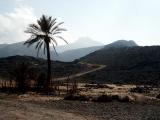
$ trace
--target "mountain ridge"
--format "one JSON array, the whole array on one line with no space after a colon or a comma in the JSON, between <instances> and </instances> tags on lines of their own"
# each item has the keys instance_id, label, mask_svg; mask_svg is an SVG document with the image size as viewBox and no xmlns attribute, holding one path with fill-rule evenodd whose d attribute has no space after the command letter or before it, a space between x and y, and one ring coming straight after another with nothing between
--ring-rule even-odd
<instances>
[{"instance_id":1,"label":"mountain ridge","mask_svg":"<svg viewBox=\"0 0 160 120\"><path fill-rule=\"evenodd\" d=\"M1 59L3 57L13 56L16 55L25 55L30 56L37 57L37 50L35 50L35 45L31 46L28 49L27 46L22 45L24 44L24 41L21 42L19 42L11 44L0 44L0 55ZM64 52L68 50L77 49L79 49L79 47L83 47L83 48L87 45L83 45L85 44L85 43L85 39L84 37L82 42L84 43L84 44L77 44L78 41L80 42L81 39L80 39L76 42L71 44L67 46L66 45L64 46L57 46L56 49L58 53L61 53L62 51ZM99 44L97 45L101 45L100 43L93 40L86 38L90 41L87 42L91 43L90 46L93 46ZM55 56L56 58L57 56L55 54L55 52L52 46L51 48L51 56L53 60ZM43 54L43 50L40 50L39 55L39 57L46 59L46 55ZM93 41L93 45L92 43Z\"/></svg>"},{"instance_id":2,"label":"mountain ridge","mask_svg":"<svg viewBox=\"0 0 160 120\"><path fill-rule=\"evenodd\" d=\"M80 47L81 44L80 43L83 43L82 45L86 42L85 40L87 39L83 38L81 38L76 42L70 45L68 48L64 49L65 46L62 47L64 48L61 48L62 46L56 48L62 49L60 50L56 49L58 53L58 55L55 54L55 52L51 46L51 59L54 60L63 61L67 62L74 61L76 59L78 59L87 55L103 48L104 49L112 47L118 47L127 46L131 47L132 46L136 46L137 44L132 41L132 44L131 41L123 40L117 41L110 44L103 46L105 45L98 44L102 46L93 46L89 47L79 48L74 49L76 44L77 45ZM4 51L2 52L0 52L0 57L5 57L17 55L25 55L30 56L37 57L37 50L36 50L34 45L27 48L28 47L23 45L24 42L19 42L17 43L10 44L3 46L5 47L0 48L0 51ZM40 50L39 55L40 58L42 58L46 59L46 55L43 54L43 50ZM93 40L89 40L87 45L88 47L89 43L93 42L92 46L93 45L97 45L97 43L97 42ZM77 42L79 42L79 43L78 45ZM89 39L91 38L86 38ZM63 51L65 52L62 52Z\"/></svg>"},{"instance_id":3,"label":"mountain ridge","mask_svg":"<svg viewBox=\"0 0 160 120\"><path fill-rule=\"evenodd\" d=\"M85 77L87 78L85 79L92 80L92 82L112 83L119 84L119 83L126 84L141 84L156 85L160 85L160 80L159 82L160 74L160 46L136 46L132 47L126 47L102 49L94 52L80 59L80 61L89 63L94 64L103 64L107 66L107 67L102 70L97 72L98 73L93 73Z\"/></svg>"}]
</instances>

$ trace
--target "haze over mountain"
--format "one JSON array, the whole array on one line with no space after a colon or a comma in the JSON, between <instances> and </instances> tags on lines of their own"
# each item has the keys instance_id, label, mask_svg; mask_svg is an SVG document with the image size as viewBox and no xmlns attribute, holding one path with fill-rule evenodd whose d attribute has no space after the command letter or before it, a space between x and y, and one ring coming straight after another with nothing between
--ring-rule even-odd
<instances>
[{"instance_id":1,"label":"haze over mountain","mask_svg":"<svg viewBox=\"0 0 160 120\"><path fill-rule=\"evenodd\" d=\"M66 62L75 60L85 56L86 55L100 49L104 47L102 44L89 38L83 38L85 37L78 39L76 42L68 45L61 46L57 46L56 49L59 54L57 56L55 53L53 48L51 46L51 57L53 60L66 61ZM18 42L20 43L8 44L1 44L0 47L0 57L4 57L18 55L25 55L30 56L37 57L37 50L35 50L34 46L31 46L28 48L22 44L25 42ZM133 41L119 40L117 41L112 43L105 46L105 50L106 48L115 47L126 47L137 46L137 44ZM46 58L45 54L44 56L42 49L39 53L39 57L44 58ZM92 47L89 47L90 46Z\"/></svg>"},{"instance_id":2,"label":"haze over mountain","mask_svg":"<svg viewBox=\"0 0 160 120\"><path fill-rule=\"evenodd\" d=\"M9 44L0 44L0 49L3 48Z\"/></svg>"},{"instance_id":3,"label":"haze over mountain","mask_svg":"<svg viewBox=\"0 0 160 120\"><path fill-rule=\"evenodd\" d=\"M82 37L80 38L76 41L73 43L66 45L56 47L57 52L61 53L66 51L74 49L85 48L95 46L103 46L103 44L94 40L90 39L92 38L86 37Z\"/></svg>"},{"instance_id":4,"label":"haze over mountain","mask_svg":"<svg viewBox=\"0 0 160 120\"><path fill-rule=\"evenodd\" d=\"M66 61L64 62L75 61L73 60L78 59L85 56L86 55L100 49L104 47L105 46L94 46L92 47L82 48L70 50L63 52L58 55L56 55L52 58L59 61Z\"/></svg>"},{"instance_id":5,"label":"haze over mountain","mask_svg":"<svg viewBox=\"0 0 160 120\"><path fill-rule=\"evenodd\" d=\"M118 41L111 43L105 46L97 46L84 48L69 50L59 54L59 56L54 57L57 59L55 60L68 61L72 61L76 59L78 59L85 56L86 55L90 53L94 52L103 48L104 49L114 47L118 47L116 48L123 47L129 47L138 46L134 41L130 40L129 41L125 40L118 40ZM83 41L82 42L83 44Z\"/></svg>"},{"instance_id":6,"label":"haze over mountain","mask_svg":"<svg viewBox=\"0 0 160 120\"><path fill-rule=\"evenodd\" d=\"M68 45L61 46L57 46L56 49L59 54L57 56L55 53L53 48L51 46L51 59L61 61L67 61L65 62L73 61L76 59L78 59L85 56L86 55L100 49L104 47L102 44L89 38L83 38L85 37L78 39L76 42ZM25 42L18 42L20 43L8 44L1 44L0 47L0 51L4 51L2 52L0 52L0 57L4 57L18 55L25 55L30 56L37 57L37 50L35 50L34 46L31 46L28 48L22 44ZM112 43L105 46L105 48L110 47L121 47L126 46L131 47L129 46L134 46L138 45L133 41L119 40L117 41ZM46 57L43 53L43 51L42 49L39 53L39 57L43 58L47 58Z\"/></svg>"},{"instance_id":7,"label":"haze over mountain","mask_svg":"<svg viewBox=\"0 0 160 120\"><path fill-rule=\"evenodd\" d=\"M92 48L92 46L102 46L102 44L89 38L85 37L81 38L79 38L76 42L66 45L61 46L57 46L56 49L59 54L59 56L55 55L54 49L51 46L51 58L55 60L66 61L68 61L76 59L86 55L87 54L98 49L99 47L98 48L96 47ZM4 57L18 55L25 55L30 56L37 57L37 50L35 50L35 46L31 46L28 48L22 44L25 42L17 42L19 43L7 44L0 44L0 57ZM65 57L64 53L61 53L69 50L74 50L79 51L77 50L75 49L85 48L87 47L91 47L87 49L89 50L86 50L86 53L84 49L81 53L79 52L79 54L75 54L75 56L70 58L70 59L65 60ZM39 57L43 58L47 58L46 57L43 53L43 51L42 49L39 53ZM63 55L64 55L64 56L60 56ZM71 56L73 56L72 54ZM68 52L67 53L68 55Z\"/></svg>"}]
</instances>

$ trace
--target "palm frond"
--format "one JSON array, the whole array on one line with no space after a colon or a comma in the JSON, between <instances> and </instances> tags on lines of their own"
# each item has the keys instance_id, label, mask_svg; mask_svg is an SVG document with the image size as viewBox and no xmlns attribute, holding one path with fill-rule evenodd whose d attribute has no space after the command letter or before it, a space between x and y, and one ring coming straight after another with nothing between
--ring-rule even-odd
<instances>
[{"instance_id":1,"label":"palm frond","mask_svg":"<svg viewBox=\"0 0 160 120\"><path fill-rule=\"evenodd\" d=\"M60 25L61 25L65 22L61 22L56 25L51 29L51 33L54 33L52 32L56 31L56 29L58 29Z\"/></svg>"},{"instance_id":2,"label":"palm frond","mask_svg":"<svg viewBox=\"0 0 160 120\"><path fill-rule=\"evenodd\" d=\"M37 57L38 57L39 53L40 50L43 44L43 43L42 41L38 47L37 53Z\"/></svg>"},{"instance_id":3,"label":"palm frond","mask_svg":"<svg viewBox=\"0 0 160 120\"><path fill-rule=\"evenodd\" d=\"M43 52L45 56L45 52L47 48L45 43L44 42L44 47Z\"/></svg>"},{"instance_id":4,"label":"palm frond","mask_svg":"<svg viewBox=\"0 0 160 120\"><path fill-rule=\"evenodd\" d=\"M35 24L31 24L28 26L38 32L41 32L41 28L37 25Z\"/></svg>"},{"instance_id":5,"label":"palm frond","mask_svg":"<svg viewBox=\"0 0 160 120\"><path fill-rule=\"evenodd\" d=\"M40 40L36 45L35 49L37 49L39 45L41 42Z\"/></svg>"},{"instance_id":6,"label":"palm frond","mask_svg":"<svg viewBox=\"0 0 160 120\"><path fill-rule=\"evenodd\" d=\"M51 21L50 22L49 27L50 31L51 29L57 22L56 23L56 18L54 19Z\"/></svg>"},{"instance_id":7,"label":"palm frond","mask_svg":"<svg viewBox=\"0 0 160 120\"><path fill-rule=\"evenodd\" d=\"M25 46L26 44L28 48L29 47L33 44L39 40L38 38L37 40L37 36L36 38L29 38L24 44Z\"/></svg>"},{"instance_id":8,"label":"palm frond","mask_svg":"<svg viewBox=\"0 0 160 120\"><path fill-rule=\"evenodd\" d=\"M68 31L64 28L58 28L56 31L56 32L61 31Z\"/></svg>"},{"instance_id":9,"label":"palm frond","mask_svg":"<svg viewBox=\"0 0 160 120\"><path fill-rule=\"evenodd\" d=\"M58 56L58 53L55 47L54 43L52 43L54 50L57 56Z\"/></svg>"},{"instance_id":10,"label":"palm frond","mask_svg":"<svg viewBox=\"0 0 160 120\"><path fill-rule=\"evenodd\" d=\"M29 47L33 44L36 43L35 49L37 49L37 57L39 53L39 52L42 47L43 44L43 51L45 55L46 48L47 50L46 44L52 44L55 52L56 52L57 56L58 54L55 47L56 46L58 45L56 37L57 38L63 40L64 42L68 44L68 43L63 37L58 34L60 34L64 31L68 31L65 29L60 27L64 22L57 23L56 18L49 17L45 15L41 15L43 16L38 20L37 19L37 24L30 24L28 27L25 32L31 34L31 36L24 44L25 46L26 44L28 48Z\"/></svg>"},{"instance_id":11,"label":"palm frond","mask_svg":"<svg viewBox=\"0 0 160 120\"><path fill-rule=\"evenodd\" d=\"M50 37L51 41L56 44L56 47L58 45L57 41L53 38L55 37Z\"/></svg>"},{"instance_id":12,"label":"palm frond","mask_svg":"<svg viewBox=\"0 0 160 120\"><path fill-rule=\"evenodd\" d=\"M67 44L68 44L67 39L66 41L63 37L59 36L54 36L62 40Z\"/></svg>"}]
</instances>

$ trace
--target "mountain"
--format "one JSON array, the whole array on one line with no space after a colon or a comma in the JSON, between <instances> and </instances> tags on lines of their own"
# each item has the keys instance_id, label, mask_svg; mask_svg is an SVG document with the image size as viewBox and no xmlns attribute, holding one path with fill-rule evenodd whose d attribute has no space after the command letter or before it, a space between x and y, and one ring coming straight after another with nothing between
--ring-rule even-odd
<instances>
[{"instance_id":1,"label":"mountain","mask_svg":"<svg viewBox=\"0 0 160 120\"><path fill-rule=\"evenodd\" d=\"M131 47L138 46L138 44L137 44L132 40L118 40L105 46L104 49L113 48L127 47Z\"/></svg>"},{"instance_id":2,"label":"mountain","mask_svg":"<svg viewBox=\"0 0 160 120\"><path fill-rule=\"evenodd\" d=\"M93 46L95 47L82 48L70 50L66 51L54 56L53 59L61 61L69 62L70 61L75 61L73 60L78 59L87 55L88 54L100 49L104 47L105 46Z\"/></svg>"},{"instance_id":3,"label":"mountain","mask_svg":"<svg viewBox=\"0 0 160 120\"><path fill-rule=\"evenodd\" d=\"M71 44L56 47L57 52L61 53L66 51L71 50L83 48L86 48L96 46L102 46L103 44L94 40L90 39L92 38L86 37L82 37L80 38L76 41L73 43L69 43Z\"/></svg>"},{"instance_id":4,"label":"mountain","mask_svg":"<svg viewBox=\"0 0 160 120\"><path fill-rule=\"evenodd\" d=\"M69 50L61 53L57 56L55 56L53 57L57 60L64 61L72 61L76 59L78 59L85 56L86 55L95 51L102 49L102 48L105 49L116 47L116 48L123 47L129 47L138 46L134 41L130 40L129 41L125 40L119 40L117 41L112 43L105 46L97 46L84 48L76 49ZM85 39L82 39L78 41L77 40L76 44L80 45L85 42ZM93 46L95 44L96 46L97 42L92 42ZM86 46L89 46L89 43L91 42L87 42Z\"/></svg>"},{"instance_id":5,"label":"mountain","mask_svg":"<svg viewBox=\"0 0 160 120\"><path fill-rule=\"evenodd\" d=\"M102 44L93 40L92 39L83 37L83 38L78 39L75 43L68 44L68 45L61 46L57 46L56 49L59 54L58 57L55 53L53 48L51 46L51 58L55 60L66 61L74 61L72 60L77 59L86 55L96 50L98 50L98 48L101 48L100 45L102 46ZM37 50L35 50L35 45L31 46L28 48L22 44L25 42L17 42L19 43L7 44L0 44L0 58L5 57L17 55L25 55L30 56L37 57ZM40 50L39 55L40 58L45 58L46 60L46 55L43 54L43 50ZM91 48L86 48L84 47L89 47ZM81 49L84 48L86 49L83 50ZM98 47L93 47L93 46L97 46Z\"/></svg>"},{"instance_id":6,"label":"mountain","mask_svg":"<svg viewBox=\"0 0 160 120\"><path fill-rule=\"evenodd\" d=\"M107 64L107 65L112 63L116 64L119 63L119 59L122 58L123 54L124 54L130 50L129 48L138 48L138 45L133 41L121 40L117 40L119 41L116 41L112 43L105 46L101 49L89 54L86 56L81 58L81 60L88 62L96 63L97 65L97 63L100 64ZM117 59L116 63L112 62L114 58L116 61ZM124 58L127 58L127 56L124 56Z\"/></svg>"},{"instance_id":7,"label":"mountain","mask_svg":"<svg viewBox=\"0 0 160 120\"><path fill-rule=\"evenodd\" d=\"M0 49L5 47L6 46L8 45L6 44L0 44Z\"/></svg>"},{"instance_id":8,"label":"mountain","mask_svg":"<svg viewBox=\"0 0 160 120\"><path fill-rule=\"evenodd\" d=\"M24 55L36 57L37 55L37 50L35 50L34 46L30 46L29 48L23 45L25 43L23 42L17 42L19 43L7 44L4 45L2 43L0 46L4 46L2 47L0 47L0 56L1 58L4 57L12 56L17 55ZM45 57L42 53L42 51L40 51L40 55L39 56L43 58Z\"/></svg>"},{"instance_id":9,"label":"mountain","mask_svg":"<svg viewBox=\"0 0 160 120\"><path fill-rule=\"evenodd\" d=\"M113 47L107 48L105 47L86 56L80 59L80 61L87 62L95 64L105 64L107 67L95 73L93 73L85 77L85 79L87 79L93 82L112 83L132 84L143 84L156 85L160 85L160 79L159 81L160 75L160 46L143 46L145 47L140 46L136 46L130 47L131 46L127 47Z\"/></svg>"}]
</instances>

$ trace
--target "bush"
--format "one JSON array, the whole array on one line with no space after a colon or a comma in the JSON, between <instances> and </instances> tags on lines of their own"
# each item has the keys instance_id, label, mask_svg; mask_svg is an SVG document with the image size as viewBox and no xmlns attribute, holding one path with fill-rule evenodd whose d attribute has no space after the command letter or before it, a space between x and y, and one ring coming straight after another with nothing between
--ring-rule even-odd
<instances>
[{"instance_id":1,"label":"bush","mask_svg":"<svg viewBox=\"0 0 160 120\"><path fill-rule=\"evenodd\" d=\"M158 99L160 99L160 94L155 97Z\"/></svg>"},{"instance_id":2,"label":"bush","mask_svg":"<svg viewBox=\"0 0 160 120\"><path fill-rule=\"evenodd\" d=\"M129 96L125 95L126 96L112 95L101 95L97 97L92 97L91 101L92 100L94 102L112 102L113 100L121 102L129 102L130 100ZM77 95L72 94L65 96L64 99L65 100L80 101L90 101L90 97L89 97L85 95Z\"/></svg>"},{"instance_id":3,"label":"bush","mask_svg":"<svg viewBox=\"0 0 160 120\"><path fill-rule=\"evenodd\" d=\"M68 100L79 101L89 101L90 98L88 96L84 95L76 95L70 94L72 95L68 95L64 97L64 100Z\"/></svg>"},{"instance_id":4,"label":"bush","mask_svg":"<svg viewBox=\"0 0 160 120\"><path fill-rule=\"evenodd\" d=\"M133 88L129 91L131 92L142 93L144 93L145 92L144 87L135 87L137 88Z\"/></svg>"},{"instance_id":5,"label":"bush","mask_svg":"<svg viewBox=\"0 0 160 120\"><path fill-rule=\"evenodd\" d=\"M130 92L143 93L150 93L151 88L149 87L141 87L137 86L137 87L131 89Z\"/></svg>"},{"instance_id":6,"label":"bush","mask_svg":"<svg viewBox=\"0 0 160 120\"><path fill-rule=\"evenodd\" d=\"M112 99L115 100L119 100L119 95L112 95Z\"/></svg>"},{"instance_id":7,"label":"bush","mask_svg":"<svg viewBox=\"0 0 160 120\"><path fill-rule=\"evenodd\" d=\"M102 95L98 97L97 98L92 100L92 101L97 102L110 102L114 100L116 101L123 102L129 102L130 100L129 96L125 96L113 95Z\"/></svg>"},{"instance_id":8,"label":"bush","mask_svg":"<svg viewBox=\"0 0 160 120\"><path fill-rule=\"evenodd\" d=\"M111 102L113 100L111 95L102 95L98 97L94 100L92 101L99 102Z\"/></svg>"},{"instance_id":9,"label":"bush","mask_svg":"<svg viewBox=\"0 0 160 120\"><path fill-rule=\"evenodd\" d=\"M109 86L105 84L86 84L85 87L90 88L98 89L99 88L104 88L113 89L114 87Z\"/></svg>"},{"instance_id":10,"label":"bush","mask_svg":"<svg viewBox=\"0 0 160 120\"><path fill-rule=\"evenodd\" d=\"M118 101L121 102L129 102L130 100L129 96L119 96Z\"/></svg>"}]
</instances>

